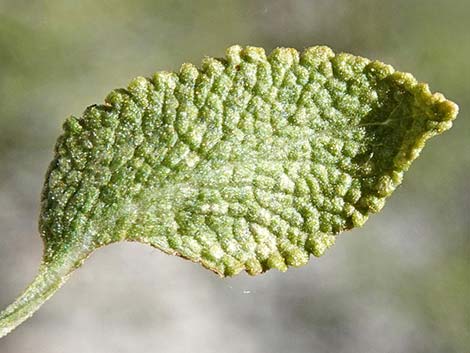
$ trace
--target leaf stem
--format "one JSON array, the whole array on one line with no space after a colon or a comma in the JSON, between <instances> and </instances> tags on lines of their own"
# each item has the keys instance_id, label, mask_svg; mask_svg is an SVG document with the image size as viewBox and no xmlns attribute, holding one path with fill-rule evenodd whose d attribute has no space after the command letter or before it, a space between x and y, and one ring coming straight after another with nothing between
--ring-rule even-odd
<instances>
[{"instance_id":1,"label":"leaf stem","mask_svg":"<svg viewBox=\"0 0 470 353\"><path fill-rule=\"evenodd\" d=\"M24 321L33 315L67 280L73 271L78 268L89 254L89 252L77 251L72 252L55 257L49 262L42 261L36 277L32 282L16 300L0 313L0 338L5 336Z\"/></svg>"}]
</instances>

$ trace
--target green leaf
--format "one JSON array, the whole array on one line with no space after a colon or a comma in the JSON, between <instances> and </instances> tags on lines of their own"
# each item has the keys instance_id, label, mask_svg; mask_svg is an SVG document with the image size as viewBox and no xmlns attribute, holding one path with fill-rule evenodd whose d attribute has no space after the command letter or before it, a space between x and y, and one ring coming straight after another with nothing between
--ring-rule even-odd
<instances>
[{"instance_id":1,"label":"green leaf","mask_svg":"<svg viewBox=\"0 0 470 353\"><path fill-rule=\"evenodd\" d=\"M267 57L261 48L232 46L224 59L205 58L200 69L185 63L178 73L159 72L149 79L138 76L127 88L112 91L103 104L88 107L81 118L71 116L65 121L63 134L58 140L55 157L49 168L43 193L40 228L45 247L44 257L39 276L21 297L0 315L0 336L7 333L36 310L96 248L119 241L138 241L198 263L222 276L232 276L244 270L253 276L275 267L283 272L287 267L304 265L311 255L320 256L332 245L340 232L363 225L369 215L379 211L387 198L401 182L403 174L420 152L426 140L450 128L459 108L440 94L432 94L426 84L419 83L409 74L394 71L391 66L348 54L335 55L328 47L311 47L300 54L294 49L278 48Z\"/></svg>"}]
</instances>

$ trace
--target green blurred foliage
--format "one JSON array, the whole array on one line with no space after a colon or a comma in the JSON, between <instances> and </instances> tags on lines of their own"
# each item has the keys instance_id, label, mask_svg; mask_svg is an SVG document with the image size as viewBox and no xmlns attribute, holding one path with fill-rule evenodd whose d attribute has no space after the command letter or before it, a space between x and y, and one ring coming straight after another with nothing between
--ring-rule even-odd
<instances>
[{"instance_id":1,"label":"green blurred foliage","mask_svg":"<svg viewBox=\"0 0 470 353\"><path fill-rule=\"evenodd\" d=\"M131 306L135 311L144 313L149 302L156 301L162 305L155 314L137 318L130 313L119 327L104 328L93 315L104 302L81 301L90 310L72 311L70 305L79 302L82 294L97 286L91 273L102 270L102 276L95 280L110 286L126 286L135 274L122 269L122 282L105 279L113 253L96 264L85 264L83 285L78 292L67 291L22 328L0 341L0 352L123 351L145 351L163 348L168 352L179 352L189 345L200 351L237 351L308 352L467 352L470 346L470 217L470 201L468 181L470 177L469 115L470 99L470 33L468 26L470 7L468 0L400 0L392 1L300 0L180 1L123 0L91 1L1 0L0 5L0 246L0 304L5 307L33 275L40 256L40 241L35 226L42 179L63 121L68 114L80 114L87 105L101 102L111 88L123 86L136 75L150 75L157 70L177 69L182 62L199 63L204 55L223 56L225 48L232 44L263 46L268 50L278 46L304 47L319 44L329 45L336 51L345 51L382 60L429 83L433 90L442 92L460 105L461 112L452 130L430 142L382 213L374 218L362 229L342 237L327 258L312 262L305 268L280 275L272 274L253 279L244 277L226 281L210 278L191 267L178 267L180 262L157 257L155 273L150 268L146 277L134 284L140 294L149 290L148 278L164 277L172 282L160 293ZM174 306L164 295L184 301L189 289L185 283L212 303L209 311L188 305L184 315L166 311L162 304ZM188 332L200 325L211 334L212 339L197 343ZM189 329L173 326L175 321L196 316L202 311L211 319L200 324L197 317L188 323ZM137 262L146 256L156 257L152 251L123 249L123 259L130 255ZM65 310L78 317L87 314L85 322L67 322ZM159 324L171 327L171 331L145 331L143 327L157 328ZM235 290L248 287L255 289L250 298ZM73 330L83 330L81 335L57 336ZM226 330L236 339L235 344L226 343ZM112 340L101 340L103 332L114 335ZM120 297L113 303L113 308L124 299ZM227 293L227 285L237 289ZM165 277L166 272L180 277ZM175 344L164 343L171 338Z\"/></svg>"}]
</instances>

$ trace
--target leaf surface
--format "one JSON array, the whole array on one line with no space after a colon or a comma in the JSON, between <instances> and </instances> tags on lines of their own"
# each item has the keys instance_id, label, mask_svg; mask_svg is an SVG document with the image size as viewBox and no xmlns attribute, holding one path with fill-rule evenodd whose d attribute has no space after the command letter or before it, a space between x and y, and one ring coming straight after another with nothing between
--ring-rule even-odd
<instances>
[{"instance_id":1,"label":"leaf surface","mask_svg":"<svg viewBox=\"0 0 470 353\"><path fill-rule=\"evenodd\" d=\"M61 252L64 244L90 242L93 248L121 240L138 241L197 262L221 275L233 275L242 270L254 275L273 268L282 269L307 263L310 253L319 256L334 243L337 233L362 225L370 214L379 211L387 198L401 182L403 173L418 155L427 139L449 128L456 111L455 106L438 94L432 95L426 84L420 84L410 75L394 71L390 66L348 54L335 55L328 47L312 47L300 54L294 49L276 49L267 57L262 48L234 46L228 49L226 59L205 58L201 70L190 64L184 64L178 73L159 72L150 79L139 77L132 81L126 90L115 90L106 98L106 105L88 107L82 118L71 117L66 121L44 189L41 229L49 255Z\"/></svg>"},{"instance_id":2,"label":"leaf surface","mask_svg":"<svg viewBox=\"0 0 470 353\"><path fill-rule=\"evenodd\" d=\"M349 54L335 55L328 47L311 47L300 53L294 49L278 48L267 56L262 48L233 46L228 49L224 59L205 58L200 69L185 63L177 73L158 72L151 78L137 77L127 88L111 91L104 104L88 107L82 117L68 117L57 143L55 157L48 170L42 196L40 231L45 245L44 258L37 277L21 296L0 314L0 338L27 318L63 284L68 277L96 248L119 241L138 241L199 263L222 276L232 276L244 270L253 275L275 268L284 271L289 266L302 266L312 255L319 256L335 242L338 233L364 224L370 214L378 212L402 180L403 175L429 138L450 128L459 108L439 93L432 94L426 84L419 83L409 74L395 71L391 66Z\"/></svg>"}]
</instances>

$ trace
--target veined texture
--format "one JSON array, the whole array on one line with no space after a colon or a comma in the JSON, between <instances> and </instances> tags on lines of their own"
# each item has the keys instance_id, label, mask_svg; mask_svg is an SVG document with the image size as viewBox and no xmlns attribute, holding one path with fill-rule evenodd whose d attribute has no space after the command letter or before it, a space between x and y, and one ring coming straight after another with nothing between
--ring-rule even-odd
<instances>
[{"instance_id":1,"label":"veined texture","mask_svg":"<svg viewBox=\"0 0 470 353\"><path fill-rule=\"evenodd\" d=\"M242 270L254 275L275 267L280 270L305 264L311 254L319 256L334 243L337 233L363 224L369 215L380 210L385 200L401 182L403 173L418 155L427 139L449 128L457 112L457 106L439 94L431 94L426 84L419 83L409 74L396 72L388 65L347 54L335 55L328 47L311 47L299 54L295 49L278 48L267 56L262 48L234 46L228 49L224 59L205 58L200 69L185 63L177 73L159 72L151 78L137 77L127 88L113 91L106 99L105 104L88 107L81 118L71 117L64 123L64 132L56 145L56 156L49 169L42 199L41 232L46 245L45 262L50 261L70 247L85 245L91 249L122 240L139 241L199 263L222 276L236 274Z\"/></svg>"}]
</instances>

